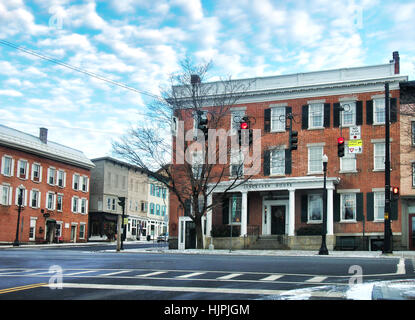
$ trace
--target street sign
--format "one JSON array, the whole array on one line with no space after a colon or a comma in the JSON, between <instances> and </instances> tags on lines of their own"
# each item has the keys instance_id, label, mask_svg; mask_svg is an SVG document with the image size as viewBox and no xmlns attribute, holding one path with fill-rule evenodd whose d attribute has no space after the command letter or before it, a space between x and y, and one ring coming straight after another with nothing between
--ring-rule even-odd
<instances>
[{"instance_id":1,"label":"street sign","mask_svg":"<svg viewBox=\"0 0 415 320\"><path fill-rule=\"evenodd\" d=\"M359 126L351 126L349 132L350 136L350 140L360 140L361 138L361 127Z\"/></svg>"},{"instance_id":2,"label":"street sign","mask_svg":"<svg viewBox=\"0 0 415 320\"><path fill-rule=\"evenodd\" d=\"M348 141L348 145L349 153L362 153L362 150L363 144L361 139L356 139L358 140L350 140Z\"/></svg>"}]
</instances>

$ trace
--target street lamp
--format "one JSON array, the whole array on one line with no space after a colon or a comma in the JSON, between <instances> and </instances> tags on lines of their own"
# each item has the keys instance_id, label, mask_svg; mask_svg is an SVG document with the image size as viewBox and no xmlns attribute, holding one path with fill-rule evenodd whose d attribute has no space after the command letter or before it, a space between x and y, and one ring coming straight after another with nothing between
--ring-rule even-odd
<instances>
[{"instance_id":1,"label":"street lamp","mask_svg":"<svg viewBox=\"0 0 415 320\"><path fill-rule=\"evenodd\" d=\"M323 218L322 237L322 241L321 246L319 251L319 255L328 255L328 250L326 246L327 221L327 196L326 181L327 167L328 159L327 155L324 154L322 158L323 164L324 177L323 196Z\"/></svg>"},{"instance_id":2,"label":"street lamp","mask_svg":"<svg viewBox=\"0 0 415 320\"><path fill-rule=\"evenodd\" d=\"M14 240L13 246L19 246L19 228L21 209L23 201L23 189L21 188L19 189L18 202L18 213L17 224L15 242Z\"/></svg>"}]
</instances>

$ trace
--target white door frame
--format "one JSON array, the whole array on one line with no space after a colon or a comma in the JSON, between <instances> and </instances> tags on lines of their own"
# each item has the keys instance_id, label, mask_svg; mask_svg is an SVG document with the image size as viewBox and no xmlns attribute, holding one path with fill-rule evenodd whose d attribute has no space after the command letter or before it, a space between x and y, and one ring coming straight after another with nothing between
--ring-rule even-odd
<instances>
[{"instance_id":1,"label":"white door frame","mask_svg":"<svg viewBox=\"0 0 415 320\"><path fill-rule=\"evenodd\" d=\"M183 250L185 249L186 235L186 222L191 221L193 221L190 217L186 216L182 216L180 217L179 218L178 239L178 248L179 250Z\"/></svg>"},{"instance_id":2,"label":"white door frame","mask_svg":"<svg viewBox=\"0 0 415 320\"><path fill-rule=\"evenodd\" d=\"M288 222L289 214L288 216L289 204L289 200L263 200L262 211L262 235L271 235L271 206L275 206L277 205L281 206L285 206L285 234L288 234ZM266 218L265 216L266 213Z\"/></svg>"}]
</instances>

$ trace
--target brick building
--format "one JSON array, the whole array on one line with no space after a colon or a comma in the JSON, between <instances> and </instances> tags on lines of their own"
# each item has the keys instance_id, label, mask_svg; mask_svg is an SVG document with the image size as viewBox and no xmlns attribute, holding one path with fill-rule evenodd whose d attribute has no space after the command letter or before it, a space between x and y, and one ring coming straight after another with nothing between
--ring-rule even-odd
<instances>
[{"instance_id":1,"label":"brick building","mask_svg":"<svg viewBox=\"0 0 415 320\"><path fill-rule=\"evenodd\" d=\"M261 171L245 183L228 193L225 200L206 214L204 226L204 246L212 242L217 247L229 247L229 242L210 237L211 231L221 226L231 224L239 231L240 237L232 241L235 247L255 247L255 243L266 239L270 243L275 243L275 248L316 249L320 248L323 213L323 155L327 155L327 245L329 250L347 247L376 250L382 245L384 231L385 139L385 83L389 82L391 102L390 148L391 152L391 185L400 186L400 145L399 82L407 82L407 76L399 75L399 55L394 51L393 58L388 64L249 79L233 80L253 84L236 105L230 106L228 120L223 129L228 130L245 115L250 119L252 129L260 129ZM171 216L171 247L186 248L192 226L191 219L184 215L175 197L171 195L170 207ZM393 203L391 213L394 248L406 247L402 237L401 201ZM350 130L358 126L363 144L362 153L350 153L347 146L351 139ZM289 135L287 116L290 112L294 116L292 129L298 132L298 149L290 152L288 148ZM218 195L232 182L232 171L229 177L220 182L208 199L208 203L218 203ZM337 137L345 137L346 155L340 159L337 154ZM193 127L193 118L182 118L185 128ZM173 153L175 148L177 137L173 137ZM175 164L176 171L180 169L180 165ZM256 233L261 237L257 241Z\"/></svg>"},{"instance_id":2,"label":"brick building","mask_svg":"<svg viewBox=\"0 0 415 320\"><path fill-rule=\"evenodd\" d=\"M0 243L10 243L15 240L19 205L19 195L22 199L18 235L18 240L22 243L67 242L87 242L88 207L90 170L94 165L82 152L48 140L47 129L41 127L39 137L24 133L0 124L0 156L1 160L0 183Z\"/></svg>"}]
</instances>

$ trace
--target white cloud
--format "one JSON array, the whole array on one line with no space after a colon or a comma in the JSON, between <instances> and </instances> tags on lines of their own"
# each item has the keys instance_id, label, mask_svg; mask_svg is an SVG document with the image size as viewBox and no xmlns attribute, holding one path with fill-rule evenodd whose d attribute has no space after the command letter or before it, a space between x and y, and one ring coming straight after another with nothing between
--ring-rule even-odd
<instances>
[{"instance_id":1,"label":"white cloud","mask_svg":"<svg viewBox=\"0 0 415 320\"><path fill-rule=\"evenodd\" d=\"M21 92L11 89L2 89L4 90L0 90L0 95L6 96L17 97L23 96Z\"/></svg>"}]
</instances>

